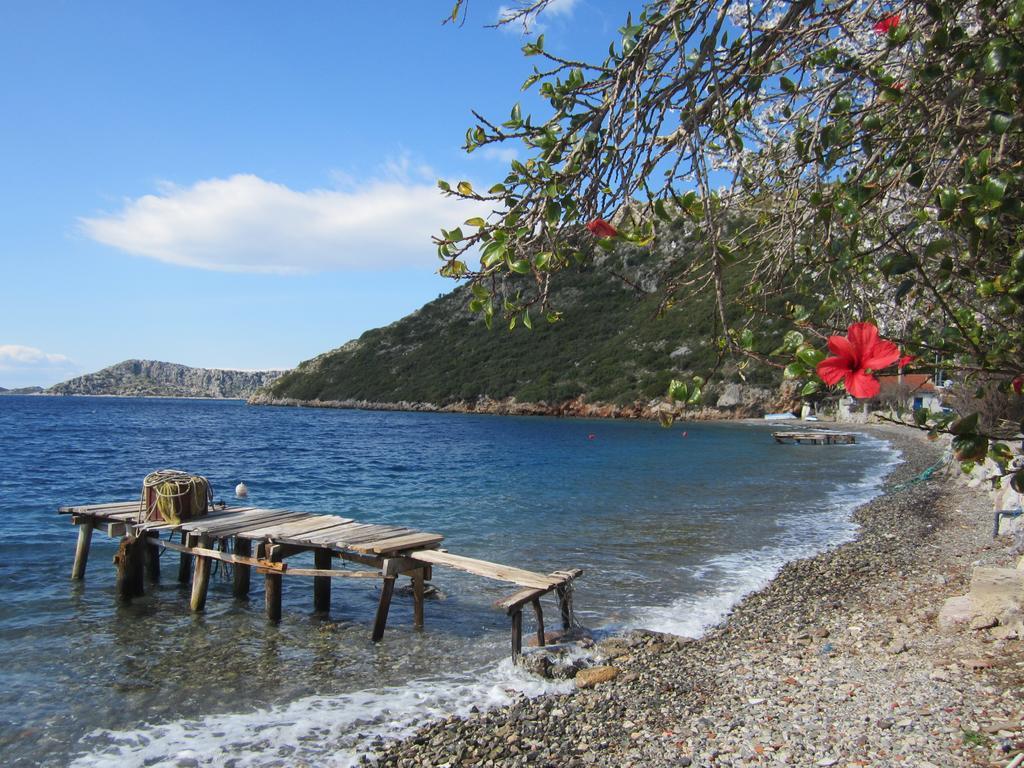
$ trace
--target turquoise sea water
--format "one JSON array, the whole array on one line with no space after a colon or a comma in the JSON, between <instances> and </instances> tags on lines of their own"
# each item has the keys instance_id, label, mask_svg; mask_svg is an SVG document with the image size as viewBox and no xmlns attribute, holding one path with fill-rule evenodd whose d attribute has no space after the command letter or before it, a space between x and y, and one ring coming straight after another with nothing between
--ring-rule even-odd
<instances>
[{"instance_id":1,"label":"turquoise sea water","mask_svg":"<svg viewBox=\"0 0 1024 768\"><path fill-rule=\"evenodd\" d=\"M780 446L771 441L769 425L688 423L667 430L650 423L249 407L240 402L95 398L0 397L0 586L0 637L4 685L0 686L0 752L6 765L174 765L184 760L204 765L347 764L372 747L372 738L404 733L420 718L456 712L546 690L508 664L508 619L490 605L515 589L437 567L434 580L443 597L426 603L426 631L413 630L411 598L397 594L384 643L368 642L377 596L376 582L334 582L330 619L312 617L310 580L285 578L284 619L277 628L265 624L259 578L247 603L232 599L228 582L215 578L204 616L189 615L188 594L173 581L177 556L164 555L165 582L128 607L116 604L111 560L117 542L96 536L84 585L69 582L76 533L57 505L136 498L144 474L166 466L208 475L218 497L228 498L239 479L249 484L251 505L299 509L443 532L449 551L542 571L579 566L587 571L576 592L578 618L599 633L636 625L694 636L716 621L745 593L766 583L782 564L851 538L853 508L875 495L894 454L884 443L866 437L855 446Z\"/></svg>"}]
</instances>

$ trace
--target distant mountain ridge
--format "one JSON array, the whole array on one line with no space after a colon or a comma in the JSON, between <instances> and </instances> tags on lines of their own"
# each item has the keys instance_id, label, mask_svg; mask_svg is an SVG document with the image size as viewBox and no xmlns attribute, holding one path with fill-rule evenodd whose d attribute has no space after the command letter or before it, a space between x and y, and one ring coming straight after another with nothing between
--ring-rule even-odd
<instances>
[{"instance_id":1,"label":"distant mountain ridge","mask_svg":"<svg viewBox=\"0 0 1024 768\"><path fill-rule=\"evenodd\" d=\"M159 361L132 359L110 366L97 372L80 376L50 387L45 393L57 395L96 395L154 397L185 397L223 399L244 399L274 382L284 371L245 371L199 368Z\"/></svg>"}]
</instances>

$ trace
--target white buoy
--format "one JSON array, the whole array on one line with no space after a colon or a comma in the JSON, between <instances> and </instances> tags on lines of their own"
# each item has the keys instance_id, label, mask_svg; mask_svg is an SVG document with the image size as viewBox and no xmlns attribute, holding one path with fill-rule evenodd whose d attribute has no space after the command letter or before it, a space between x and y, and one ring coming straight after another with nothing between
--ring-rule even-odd
<instances>
[{"instance_id":1,"label":"white buoy","mask_svg":"<svg viewBox=\"0 0 1024 768\"><path fill-rule=\"evenodd\" d=\"M240 482L235 486L235 491L236 497L241 498L246 498L248 495L248 488L244 482Z\"/></svg>"}]
</instances>

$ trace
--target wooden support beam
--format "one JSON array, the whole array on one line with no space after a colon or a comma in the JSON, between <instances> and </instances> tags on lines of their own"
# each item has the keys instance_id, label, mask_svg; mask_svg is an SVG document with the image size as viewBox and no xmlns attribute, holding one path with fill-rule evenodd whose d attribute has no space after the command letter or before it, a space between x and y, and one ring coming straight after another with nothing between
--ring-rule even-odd
<instances>
[{"instance_id":1,"label":"wooden support beam","mask_svg":"<svg viewBox=\"0 0 1024 768\"><path fill-rule=\"evenodd\" d=\"M268 621L275 624L280 622L282 614L282 577L280 571L268 570L265 574L265 607ZM282 556L280 547L275 545L265 547L266 559L272 563L280 562Z\"/></svg>"},{"instance_id":2,"label":"wooden support beam","mask_svg":"<svg viewBox=\"0 0 1024 768\"><path fill-rule=\"evenodd\" d=\"M397 575L397 565L392 559L386 559L384 563L383 571L384 575L382 583L381 594L375 619L372 637L372 642L378 642L383 638Z\"/></svg>"},{"instance_id":3,"label":"wooden support beam","mask_svg":"<svg viewBox=\"0 0 1024 768\"><path fill-rule=\"evenodd\" d=\"M194 571L192 582L192 589L190 605L192 611L198 613L204 611L208 589L212 563L212 558L204 556L196 556ZM199 548L206 548L211 542L209 536L199 535Z\"/></svg>"},{"instance_id":4,"label":"wooden support beam","mask_svg":"<svg viewBox=\"0 0 1024 768\"><path fill-rule=\"evenodd\" d=\"M331 597L331 577L315 576L313 585L314 599L314 612L320 614L329 614ZM332 557L330 551L325 549L315 549L314 554L314 565L316 570L331 570Z\"/></svg>"},{"instance_id":5,"label":"wooden support beam","mask_svg":"<svg viewBox=\"0 0 1024 768\"><path fill-rule=\"evenodd\" d=\"M536 634L538 647L545 647L545 630L544 625L543 612L539 597L535 597L531 602L536 618Z\"/></svg>"},{"instance_id":6,"label":"wooden support beam","mask_svg":"<svg viewBox=\"0 0 1024 768\"><path fill-rule=\"evenodd\" d=\"M511 621L511 643L513 660L517 661L522 653L522 610L518 609L512 614Z\"/></svg>"},{"instance_id":7,"label":"wooden support beam","mask_svg":"<svg viewBox=\"0 0 1024 768\"><path fill-rule=\"evenodd\" d=\"M95 527L95 522L93 518L81 518L81 522L79 525L75 556L71 577L74 580L80 580L84 578L90 549L93 531Z\"/></svg>"},{"instance_id":8,"label":"wooden support beam","mask_svg":"<svg viewBox=\"0 0 1024 768\"><path fill-rule=\"evenodd\" d=\"M563 626L563 630L568 631L572 628L573 610L572 601L572 593L569 585L560 585L556 590L561 616Z\"/></svg>"},{"instance_id":9,"label":"wooden support beam","mask_svg":"<svg viewBox=\"0 0 1024 768\"><path fill-rule=\"evenodd\" d=\"M233 572L233 591L234 597L242 599L247 598L250 590L251 580L251 566L242 562L235 562ZM237 537L234 540L234 554L243 557L250 558L252 545L250 540Z\"/></svg>"},{"instance_id":10,"label":"wooden support beam","mask_svg":"<svg viewBox=\"0 0 1024 768\"><path fill-rule=\"evenodd\" d=\"M417 629L422 629L424 625L424 607L425 585L425 574L426 568L414 570L411 574L414 608L414 627Z\"/></svg>"},{"instance_id":11,"label":"wooden support beam","mask_svg":"<svg viewBox=\"0 0 1024 768\"><path fill-rule=\"evenodd\" d=\"M130 602L133 597L144 595L143 580L143 552L141 547L145 544L142 540L124 536L114 557L114 562L116 566L116 584L119 601Z\"/></svg>"},{"instance_id":12,"label":"wooden support beam","mask_svg":"<svg viewBox=\"0 0 1024 768\"><path fill-rule=\"evenodd\" d=\"M188 584L191 580L192 562L193 558L188 547L190 535L186 533L182 533L182 545L176 547L170 542L167 543L167 547L173 549L177 549L181 552L179 561L178 576L178 580L180 584Z\"/></svg>"},{"instance_id":13,"label":"wooden support beam","mask_svg":"<svg viewBox=\"0 0 1024 768\"><path fill-rule=\"evenodd\" d=\"M145 536L145 571L147 579L150 583L157 584L160 580L160 550L158 537L154 536Z\"/></svg>"}]
</instances>

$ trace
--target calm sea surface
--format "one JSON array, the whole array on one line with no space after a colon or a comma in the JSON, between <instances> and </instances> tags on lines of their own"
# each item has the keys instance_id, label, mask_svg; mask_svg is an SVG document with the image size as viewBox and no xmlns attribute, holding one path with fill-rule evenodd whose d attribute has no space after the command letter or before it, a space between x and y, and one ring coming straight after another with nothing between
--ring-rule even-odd
<instances>
[{"instance_id":1,"label":"calm sea surface","mask_svg":"<svg viewBox=\"0 0 1024 768\"><path fill-rule=\"evenodd\" d=\"M249 484L251 505L315 511L441 532L452 552L543 571L580 566L587 571L576 592L578 619L598 633L639 626L694 636L716 621L745 593L764 584L783 563L849 539L855 533L849 514L873 495L896 455L882 442L864 438L856 446L778 446L766 425L680 423L668 430L647 423L250 407L240 402L0 396L0 669L0 751L4 765L346 765L371 748L373 738L403 734L424 718L502 702L552 689L523 675L508 662L508 619L490 605L515 589L436 567L434 581L443 596L426 604L426 631L413 630L411 596L397 592L384 642L374 645L368 640L378 594L376 582L334 580L330 619L313 618L310 579L284 579L284 619L276 628L265 623L259 577L248 602L235 601L223 573L215 576L204 616L190 616L187 591L176 584L176 553L164 554L164 582L128 607L116 604L112 560L117 542L95 535L85 584L69 581L76 531L56 510L58 505L136 499L143 476L157 468L184 469L209 476L217 497L229 500L239 479Z\"/></svg>"}]
</instances>

